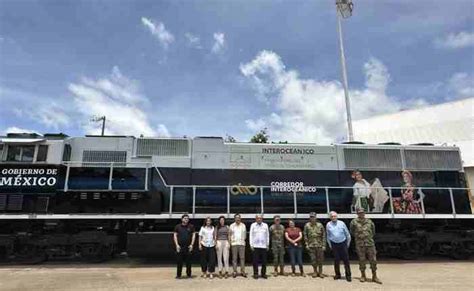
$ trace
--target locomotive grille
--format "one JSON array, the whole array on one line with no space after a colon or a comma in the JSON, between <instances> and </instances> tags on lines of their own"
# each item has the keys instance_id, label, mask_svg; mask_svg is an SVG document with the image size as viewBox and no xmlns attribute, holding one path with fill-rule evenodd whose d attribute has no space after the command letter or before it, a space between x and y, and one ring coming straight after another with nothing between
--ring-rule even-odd
<instances>
[{"instance_id":1,"label":"locomotive grille","mask_svg":"<svg viewBox=\"0 0 474 291\"><path fill-rule=\"evenodd\" d=\"M188 140L182 139L137 139L137 156L189 156L189 151Z\"/></svg>"},{"instance_id":2,"label":"locomotive grille","mask_svg":"<svg viewBox=\"0 0 474 291\"><path fill-rule=\"evenodd\" d=\"M96 163L94 162L101 163L122 163L125 165L127 157L127 152L125 151L100 151L84 150L83 153L83 157L82 161L86 163Z\"/></svg>"},{"instance_id":3,"label":"locomotive grille","mask_svg":"<svg viewBox=\"0 0 474 291\"><path fill-rule=\"evenodd\" d=\"M348 148L344 148L344 155L345 167L349 169L402 169L402 162L400 150L396 149L370 149Z\"/></svg>"},{"instance_id":4,"label":"locomotive grille","mask_svg":"<svg viewBox=\"0 0 474 291\"><path fill-rule=\"evenodd\" d=\"M23 198L24 198L22 194L10 194L8 198L7 209L8 210L14 211L18 211L23 209Z\"/></svg>"},{"instance_id":5,"label":"locomotive grille","mask_svg":"<svg viewBox=\"0 0 474 291\"><path fill-rule=\"evenodd\" d=\"M404 150L405 154L406 168L410 169L451 170L462 170L462 162L458 151L436 150Z\"/></svg>"}]
</instances>

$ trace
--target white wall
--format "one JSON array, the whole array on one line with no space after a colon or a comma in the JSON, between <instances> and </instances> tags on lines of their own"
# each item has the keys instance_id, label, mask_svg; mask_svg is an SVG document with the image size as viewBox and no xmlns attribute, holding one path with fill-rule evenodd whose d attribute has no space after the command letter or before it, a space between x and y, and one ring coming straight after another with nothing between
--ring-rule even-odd
<instances>
[{"instance_id":1,"label":"white wall","mask_svg":"<svg viewBox=\"0 0 474 291\"><path fill-rule=\"evenodd\" d=\"M467 99L410 110L402 111L397 113L377 116L361 120L354 121L353 126L355 140L367 143L396 142L404 144L410 144L423 142L427 142L439 145L445 144L458 146L461 151L461 155L464 163L464 167L474 167L474 98Z\"/></svg>"}]
</instances>

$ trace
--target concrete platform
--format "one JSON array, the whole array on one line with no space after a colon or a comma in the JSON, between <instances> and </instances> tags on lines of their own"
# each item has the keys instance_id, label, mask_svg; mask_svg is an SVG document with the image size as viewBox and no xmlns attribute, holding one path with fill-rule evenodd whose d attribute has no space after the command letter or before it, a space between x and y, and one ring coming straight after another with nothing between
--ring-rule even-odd
<instances>
[{"instance_id":1,"label":"concrete platform","mask_svg":"<svg viewBox=\"0 0 474 291\"><path fill-rule=\"evenodd\" d=\"M383 282L383 286L371 282L361 283L357 280L360 275L357 264L352 264L353 282L349 283L344 280L333 280L334 271L331 265L325 265L324 272L328 277L321 279L294 277L271 277L267 280L261 279L256 280L251 278L207 279L199 278L200 272L198 267L193 268L193 279L175 280L175 267L165 267L150 265L103 264L99 265L73 264L29 266L0 266L0 290L169 290L177 291L182 290L218 291L247 290L251 291L260 290L284 291L293 290L303 291L308 290L451 290L474 290L474 262L433 261L423 262L404 262L397 261L379 263L379 277ZM305 266L305 271L310 272L310 266ZM247 272L251 273L251 267L247 266Z\"/></svg>"}]
</instances>

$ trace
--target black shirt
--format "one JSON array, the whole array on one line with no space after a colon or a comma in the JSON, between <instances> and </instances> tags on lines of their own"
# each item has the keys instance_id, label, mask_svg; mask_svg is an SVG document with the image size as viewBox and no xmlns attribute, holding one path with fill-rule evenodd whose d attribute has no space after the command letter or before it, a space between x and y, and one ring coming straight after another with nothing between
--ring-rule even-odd
<instances>
[{"instance_id":1,"label":"black shirt","mask_svg":"<svg viewBox=\"0 0 474 291\"><path fill-rule=\"evenodd\" d=\"M174 232L177 233L178 244L182 247L186 247L190 245L192 241L192 238L194 234L195 230L193 225L188 223L187 225L179 224L175 226Z\"/></svg>"}]
</instances>

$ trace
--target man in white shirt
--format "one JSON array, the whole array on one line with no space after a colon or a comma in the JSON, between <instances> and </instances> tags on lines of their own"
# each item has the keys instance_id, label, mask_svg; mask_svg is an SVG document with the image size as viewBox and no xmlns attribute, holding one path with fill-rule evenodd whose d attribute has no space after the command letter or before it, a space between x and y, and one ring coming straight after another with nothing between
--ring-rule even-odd
<instances>
[{"instance_id":1,"label":"man in white shirt","mask_svg":"<svg viewBox=\"0 0 474 291\"><path fill-rule=\"evenodd\" d=\"M267 256L267 252L269 248L269 229L267 224L263 222L263 216L259 214L260 215L256 215L256 222L252 223L250 230L250 238L249 240L251 249L253 253L253 271L254 273L253 278L258 280L258 264L261 260L261 277L267 280L266 272Z\"/></svg>"},{"instance_id":2,"label":"man in white shirt","mask_svg":"<svg viewBox=\"0 0 474 291\"><path fill-rule=\"evenodd\" d=\"M234 279L237 275L237 262L239 258L240 260L241 274L243 277L247 277L245 270L245 245L246 237L247 233L245 224L241 222L241 218L240 214L235 214L234 217L235 222L230 225L229 230L230 241L232 254L233 274Z\"/></svg>"}]
</instances>

